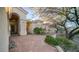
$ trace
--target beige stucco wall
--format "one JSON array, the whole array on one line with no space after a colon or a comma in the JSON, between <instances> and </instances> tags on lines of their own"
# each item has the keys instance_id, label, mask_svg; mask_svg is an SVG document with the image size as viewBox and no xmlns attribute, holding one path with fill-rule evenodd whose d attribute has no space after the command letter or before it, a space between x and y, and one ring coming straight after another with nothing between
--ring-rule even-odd
<instances>
[{"instance_id":1,"label":"beige stucco wall","mask_svg":"<svg viewBox=\"0 0 79 59\"><path fill-rule=\"evenodd\" d=\"M25 13L20 9L22 8L17 7L13 7L12 10L12 12L17 13L19 16L20 17L19 22L19 27L18 25L19 29L19 34L22 35L26 35L27 33L26 28L25 24L26 26L26 13Z\"/></svg>"},{"instance_id":2,"label":"beige stucco wall","mask_svg":"<svg viewBox=\"0 0 79 59\"><path fill-rule=\"evenodd\" d=\"M20 35L26 35L27 34L26 27L26 21L20 20L20 25L19 23L20 29Z\"/></svg>"},{"instance_id":3,"label":"beige stucco wall","mask_svg":"<svg viewBox=\"0 0 79 59\"><path fill-rule=\"evenodd\" d=\"M4 7L0 7L0 52L8 52L9 48L8 50L9 46L9 37L10 33L9 26L9 22L7 18L7 14ZM26 14L22 12L22 11L17 8L12 8L12 12L13 12L17 13L20 17L19 24L19 29L20 35L26 35L27 33L26 28L25 24L26 26L26 20L25 22L26 18Z\"/></svg>"},{"instance_id":4,"label":"beige stucco wall","mask_svg":"<svg viewBox=\"0 0 79 59\"><path fill-rule=\"evenodd\" d=\"M9 42L9 38L8 25L7 15L4 8L0 7L0 52L7 52L8 51L8 47L9 45L8 46Z\"/></svg>"}]
</instances>

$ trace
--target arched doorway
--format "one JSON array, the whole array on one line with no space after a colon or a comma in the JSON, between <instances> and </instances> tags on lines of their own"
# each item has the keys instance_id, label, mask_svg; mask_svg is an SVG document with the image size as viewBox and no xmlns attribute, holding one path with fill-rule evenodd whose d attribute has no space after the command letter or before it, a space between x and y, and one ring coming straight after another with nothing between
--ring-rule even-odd
<instances>
[{"instance_id":1,"label":"arched doorway","mask_svg":"<svg viewBox=\"0 0 79 59\"><path fill-rule=\"evenodd\" d=\"M10 35L12 35L19 34L19 28L18 30L19 22L19 15L16 13L11 13L11 18L9 19L10 29Z\"/></svg>"}]
</instances>

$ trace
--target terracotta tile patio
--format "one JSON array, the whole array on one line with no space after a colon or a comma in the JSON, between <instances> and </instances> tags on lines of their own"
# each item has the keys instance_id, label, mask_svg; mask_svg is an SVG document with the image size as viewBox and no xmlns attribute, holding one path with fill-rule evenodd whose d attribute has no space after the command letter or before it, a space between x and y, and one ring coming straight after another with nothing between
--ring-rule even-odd
<instances>
[{"instance_id":1,"label":"terracotta tile patio","mask_svg":"<svg viewBox=\"0 0 79 59\"><path fill-rule=\"evenodd\" d=\"M57 49L56 48L49 45L44 42L45 36L46 35L27 35L25 36L15 36L10 38L10 40L11 40L15 41L16 45L16 47L9 50L11 52L57 52Z\"/></svg>"}]
</instances>

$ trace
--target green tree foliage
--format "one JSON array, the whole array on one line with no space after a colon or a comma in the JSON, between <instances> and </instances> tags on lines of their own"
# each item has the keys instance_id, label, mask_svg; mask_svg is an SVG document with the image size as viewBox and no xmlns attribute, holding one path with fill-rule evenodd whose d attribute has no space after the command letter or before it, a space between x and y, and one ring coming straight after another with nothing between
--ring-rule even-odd
<instances>
[{"instance_id":1,"label":"green tree foliage","mask_svg":"<svg viewBox=\"0 0 79 59\"><path fill-rule=\"evenodd\" d=\"M79 8L78 7L39 7L39 8L32 8L36 12L37 15L39 15L40 18L43 19L43 21L49 21L49 22L52 22L52 27L56 28L58 32L60 29L59 29L59 26L60 26L64 28L64 31L65 31L65 35L67 38L71 38L72 39L72 37L74 37L74 35L78 34L79 31L78 29L79 29L79 12L78 11L79 11ZM66 24L67 22L69 23L70 22L70 25L72 25L71 27L68 28L68 26L69 24ZM75 27L74 26L73 24L71 24L73 22L75 24L76 24ZM72 28L72 30L70 30ZM54 25L56 25L54 26ZM75 28L75 27L77 27Z\"/></svg>"}]
</instances>

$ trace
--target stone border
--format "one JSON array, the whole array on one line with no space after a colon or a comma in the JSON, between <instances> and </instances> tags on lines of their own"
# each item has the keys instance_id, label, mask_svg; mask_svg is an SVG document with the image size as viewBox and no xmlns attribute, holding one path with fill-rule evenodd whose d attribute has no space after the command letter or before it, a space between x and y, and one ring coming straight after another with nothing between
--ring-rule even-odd
<instances>
[{"instance_id":1,"label":"stone border","mask_svg":"<svg viewBox=\"0 0 79 59\"><path fill-rule=\"evenodd\" d=\"M64 50L59 46L55 46L59 53L60 52L64 52Z\"/></svg>"}]
</instances>

